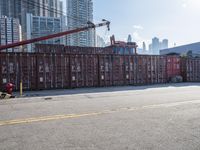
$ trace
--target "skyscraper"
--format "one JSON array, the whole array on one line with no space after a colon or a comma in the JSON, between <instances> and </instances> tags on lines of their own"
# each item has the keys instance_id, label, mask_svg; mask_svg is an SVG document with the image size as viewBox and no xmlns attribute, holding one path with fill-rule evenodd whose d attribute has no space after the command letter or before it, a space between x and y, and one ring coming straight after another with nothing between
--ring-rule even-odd
<instances>
[{"instance_id":1,"label":"skyscraper","mask_svg":"<svg viewBox=\"0 0 200 150\"><path fill-rule=\"evenodd\" d=\"M34 16L31 14L27 14L27 38L30 39L31 39L47 35L57 33L62 31L64 27L62 22L63 22L62 18L60 17L48 17ZM46 40L39 43L48 44L65 44L65 38L61 37L57 38L53 38L55 39ZM28 52L34 52L34 44L29 44L28 47Z\"/></svg>"},{"instance_id":2,"label":"skyscraper","mask_svg":"<svg viewBox=\"0 0 200 150\"><path fill-rule=\"evenodd\" d=\"M22 27L23 38L26 39L26 28L26 14L29 13L33 14L35 16L55 17L61 17L59 16L63 13L62 12L60 9L60 0L0 0L0 15L19 19L20 23Z\"/></svg>"},{"instance_id":3,"label":"skyscraper","mask_svg":"<svg viewBox=\"0 0 200 150\"><path fill-rule=\"evenodd\" d=\"M149 44L149 54L153 54L152 49L152 44Z\"/></svg>"},{"instance_id":4,"label":"skyscraper","mask_svg":"<svg viewBox=\"0 0 200 150\"><path fill-rule=\"evenodd\" d=\"M132 38L131 35L128 35L127 43L128 41L128 43L132 42Z\"/></svg>"},{"instance_id":5,"label":"skyscraper","mask_svg":"<svg viewBox=\"0 0 200 150\"><path fill-rule=\"evenodd\" d=\"M10 18L6 17L2 17L1 19L0 17L0 45L4 45L9 44L20 41L21 35L21 30L19 22L19 20L17 19ZM18 47L14 48L11 48L6 50L6 51L11 52L18 52L20 48Z\"/></svg>"},{"instance_id":6,"label":"skyscraper","mask_svg":"<svg viewBox=\"0 0 200 150\"><path fill-rule=\"evenodd\" d=\"M161 49L167 49L168 47L168 39L164 39L162 42L162 46Z\"/></svg>"},{"instance_id":7,"label":"skyscraper","mask_svg":"<svg viewBox=\"0 0 200 150\"><path fill-rule=\"evenodd\" d=\"M146 52L146 45L144 41L143 44L143 52Z\"/></svg>"},{"instance_id":8,"label":"skyscraper","mask_svg":"<svg viewBox=\"0 0 200 150\"><path fill-rule=\"evenodd\" d=\"M164 49L168 48L168 39L165 39L161 41L160 42L159 38L156 37L152 39L152 42L149 46L149 51L150 53L155 55L159 55L159 51L162 49Z\"/></svg>"},{"instance_id":9,"label":"skyscraper","mask_svg":"<svg viewBox=\"0 0 200 150\"><path fill-rule=\"evenodd\" d=\"M103 38L98 35L96 35L96 47L105 47L106 45L106 44Z\"/></svg>"},{"instance_id":10,"label":"skyscraper","mask_svg":"<svg viewBox=\"0 0 200 150\"><path fill-rule=\"evenodd\" d=\"M156 37L152 39L152 48L153 54L158 55L159 53L160 47L160 43L158 38Z\"/></svg>"},{"instance_id":11,"label":"skyscraper","mask_svg":"<svg viewBox=\"0 0 200 150\"><path fill-rule=\"evenodd\" d=\"M68 25L67 23L68 27L69 30L81 27L86 26L88 21L93 22L93 4L92 0L67 0L67 7ZM67 44L73 46L95 46L95 33L94 29L90 29L92 30L76 33L72 35L67 36Z\"/></svg>"}]
</instances>

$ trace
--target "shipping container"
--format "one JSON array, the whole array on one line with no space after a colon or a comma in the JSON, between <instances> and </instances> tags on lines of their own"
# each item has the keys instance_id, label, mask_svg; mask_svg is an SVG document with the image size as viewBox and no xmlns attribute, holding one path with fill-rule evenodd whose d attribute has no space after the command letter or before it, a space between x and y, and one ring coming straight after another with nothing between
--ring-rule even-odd
<instances>
[{"instance_id":1,"label":"shipping container","mask_svg":"<svg viewBox=\"0 0 200 150\"><path fill-rule=\"evenodd\" d=\"M113 50L112 48L108 48L92 47L86 47L70 46L66 46L65 49L65 53L68 54L113 54Z\"/></svg>"},{"instance_id":2,"label":"shipping container","mask_svg":"<svg viewBox=\"0 0 200 150\"><path fill-rule=\"evenodd\" d=\"M151 55L153 56L147 55L137 55L139 56L134 56L135 61L134 63L135 69L136 75L135 73L136 78L135 81L135 85L153 84L164 83L166 83L166 60L164 56L157 56Z\"/></svg>"},{"instance_id":3,"label":"shipping container","mask_svg":"<svg viewBox=\"0 0 200 150\"><path fill-rule=\"evenodd\" d=\"M186 82L187 82L187 78L186 67L186 60L188 60L184 57L182 58L181 59L181 76L183 77L183 81Z\"/></svg>"},{"instance_id":4,"label":"shipping container","mask_svg":"<svg viewBox=\"0 0 200 150\"><path fill-rule=\"evenodd\" d=\"M5 85L8 83L13 83L15 86L14 90L19 90L20 76L19 63L19 59L18 57L20 56L16 53L0 53L0 73L1 71L0 80L0 84L1 90L3 90L5 89Z\"/></svg>"},{"instance_id":5,"label":"shipping container","mask_svg":"<svg viewBox=\"0 0 200 150\"><path fill-rule=\"evenodd\" d=\"M191 82L199 82L200 80L200 58L182 58L182 74L184 78L184 81Z\"/></svg>"},{"instance_id":6,"label":"shipping container","mask_svg":"<svg viewBox=\"0 0 200 150\"><path fill-rule=\"evenodd\" d=\"M65 46L63 45L49 44L35 44L35 52L38 53L64 53L65 51Z\"/></svg>"},{"instance_id":7,"label":"shipping container","mask_svg":"<svg viewBox=\"0 0 200 150\"><path fill-rule=\"evenodd\" d=\"M124 73L124 78L123 76L124 80L124 84L127 85L134 85L134 60L133 56L129 55L124 55L124 63L123 67Z\"/></svg>"},{"instance_id":8,"label":"shipping container","mask_svg":"<svg viewBox=\"0 0 200 150\"><path fill-rule=\"evenodd\" d=\"M69 58L70 56L66 54L54 54L53 70L54 84L54 88L60 89L63 88L70 88L70 68L69 70L70 66L70 61L69 63L70 58Z\"/></svg>"},{"instance_id":9,"label":"shipping container","mask_svg":"<svg viewBox=\"0 0 200 150\"><path fill-rule=\"evenodd\" d=\"M44 47L43 46L45 53L0 53L0 87L2 91L6 83L10 82L15 85L15 90L19 90L20 81L22 81L24 90L39 90L50 89L73 88L90 87L109 86L138 85L157 84L169 82L171 78L181 75L184 79L184 81L193 82L200 82L200 58L182 58L178 56L165 56L143 55L128 55L110 54L110 48L106 49L98 48L86 48L68 47L68 53L65 46L65 52L58 53L54 50L46 51Z\"/></svg>"},{"instance_id":10,"label":"shipping container","mask_svg":"<svg viewBox=\"0 0 200 150\"><path fill-rule=\"evenodd\" d=\"M84 87L85 84L83 83L85 82L84 79L84 55L75 55L77 54L73 55L71 53L70 58L70 87L73 88L77 88Z\"/></svg>"},{"instance_id":11,"label":"shipping container","mask_svg":"<svg viewBox=\"0 0 200 150\"><path fill-rule=\"evenodd\" d=\"M167 64L167 77L168 81L172 80L170 79L176 76L181 76L181 57L177 56L166 56L167 62L166 60Z\"/></svg>"},{"instance_id":12,"label":"shipping container","mask_svg":"<svg viewBox=\"0 0 200 150\"><path fill-rule=\"evenodd\" d=\"M45 53L38 53L36 54L37 64L36 73L38 74L36 76L37 80L37 89L40 90L49 89L53 89L55 87L54 84L54 56L53 54Z\"/></svg>"},{"instance_id":13,"label":"shipping container","mask_svg":"<svg viewBox=\"0 0 200 150\"><path fill-rule=\"evenodd\" d=\"M125 82L124 73L124 62L125 64L124 60L124 56L122 55L113 55L112 58L112 64L109 65L112 66L112 78L111 78L113 81L113 86L117 86L126 84L123 82Z\"/></svg>"},{"instance_id":14,"label":"shipping container","mask_svg":"<svg viewBox=\"0 0 200 150\"><path fill-rule=\"evenodd\" d=\"M34 54L30 53L19 53L18 56L19 67L19 71L20 71L18 75L19 75L20 81L21 81L23 86L23 90L36 90L37 88L36 73L37 75L36 70L37 66L36 65L36 58Z\"/></svg>"},{"instance_id":15,"label":"shipping container","mask_svg":"<svg viewBox=\"0 0 200 150\"><path fill-rule=\"evenodd\" d=\"M85 73L84 71L85 79L85 87L98 87L99 85L99 81L98 83L99 78L98 71L99 73L98 66L98 57L95 53L94 55L85 55L84 60L84 64L85 70L84 68Z\"/></svg>"},{"instance_id":16,"label":"shipping container","mask_svg":"<svg viewBox=\"0 0 200 150\"><path fill-rule=\"evenodd\" d=\"M158 83L166 83L167 81L166 68L167 70L166 60L164 56L159 56L158 60L159 59L158 65L159 69L158 74Z\"/></svg>"},{"instance_id":17,"label":"shipping container","mask_svg":"<svg viewBox=\"0 0 200 150\"><path fill-rule=\"evenodd\" d=\"M147 72L147 60L146 58L148 57L140 55L136 55L132 57L134 57L134 78L135 76L134 81L134 85L143 85L147 83L147 78L146 74L147 76L146 70Z\"/></svg>"},{"instance_id":18,"label":"shipping container","mask_svg":"<svg viewBox=\"0 0 200 150\"><path fill-rule=\"evenodd\" d=\"M99 80L98 71L98 56L93 54L84 54L72 55L71 53L70 58L70 68L71 68L70 72L71 80L71 84L70 84L72 88L87 87L96 87L99 85L98 78Z\"/></svg>"},{"instance_id":19,"label":"shipping container","mask_svg":"<svg viewBox=\"0 0 200 150\"><path fill-rule=\"evenodd\" d=\"M112 86L113 84L113 70L112 61L113 63L112 59L112 55L103 55L105 54L97 56L100 58L98 58L99 62L98 61L99 65L98 63L99 67L98 67L99 69L99 86Z\"/></svg>"}]
</instances>

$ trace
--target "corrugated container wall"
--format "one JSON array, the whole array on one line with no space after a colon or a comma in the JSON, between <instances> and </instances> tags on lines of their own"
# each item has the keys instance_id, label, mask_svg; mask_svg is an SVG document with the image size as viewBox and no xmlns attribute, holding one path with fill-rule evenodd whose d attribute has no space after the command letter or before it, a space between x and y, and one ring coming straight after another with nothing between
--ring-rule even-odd
<instances>
[{"instance_id":1,"label":"corrugated container wall","mask_svg":"<svg viewBox=\"0 0 200 150\"><path fill-rule=\"evenodd\" d=\"M182 72L184 79L184 81L189 82L199 82L200 80L200 58L182 58Z\"/></svg>"},{"instance_id":2,"label":"corrugated container wall","mask_svg":"<svg viewBox=\"0 0 200 150\"><path fill-rule=\"evenodd\" d=\"M99 59L99 64L98 69L99 67L99 86L112 86L113 84L113 76L112 71L113 73L112 59L112 55L99 55L98 58L99 56L98 61Z\"/></svg>"},{"instance_id":3,"label":"corrugated container wall","mask_svg":"<svg viewBox=\"0 0 200 150\"><path fill-rule=\"evenodd\" d=\"M177 56L166 56L167 62L167 77L168 81L172 78L176 76L181 76L181 57Z\"/></svg>"},{"instance_id":4,"label":"corrugated container wall","mask_svg":"<svg viewBox=\"0 0 200 150\"><path fill-rule=\"evenodd\" d=\"M23 83L23 89L26 90L36 90L36 58L34 54L26 53L0 53L0 88L3 89L4 89L5 85L10 82L14 84L15 86L15 90L19 90L19 85L21 80Z\"/></svg>"},{"instance_id":5,"label":"corrugated container wall","mask_svg":"<svg viewBox=\"0 0 200 150\"><path fill-rule=\"evenodd\" d=\"M23 90L38 90L51 89L72 88L89 87L110 86L133 85L143 85L165 83L175 76L183 76L184 81L196 82L200 82L200 58L182 58L178 56L165 56L143 55L134 55L129 53L129 49L127 52L123 50L123 54L114 54L112 48L102 48L80 47L65 47L61 45L42 45L36 45L37 53L0 53L0 87L3 91L6 83L11 82L15 85L15 90L19 90L20 81L23 81Z\"/></svg>"}]
</instances>

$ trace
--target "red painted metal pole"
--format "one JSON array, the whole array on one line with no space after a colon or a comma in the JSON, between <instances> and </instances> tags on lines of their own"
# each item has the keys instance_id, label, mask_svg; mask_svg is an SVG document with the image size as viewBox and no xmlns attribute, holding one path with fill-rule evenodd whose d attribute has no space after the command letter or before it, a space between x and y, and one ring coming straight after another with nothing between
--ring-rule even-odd
<instances>
[{"instance_id":1,"label":"red painted metal pole","mask_svg":"<svg viewBox=\"0 0 200 150\"><path fill-rule=\"evenodd\" d=\"M108 30L109 28L110 23L108 20L107 22L94 25L90 25L86 27L80 28L79 28L72 30L67 31L54 34L46 36L41 37L28 40L26 40L10 44L0 46L0 51L6 49L15 47L29 44L37 42L46 40L59 37L75 33L83 31L94 28L103 26L107 25L108 26Z\"/></svg>"}]
</instances>

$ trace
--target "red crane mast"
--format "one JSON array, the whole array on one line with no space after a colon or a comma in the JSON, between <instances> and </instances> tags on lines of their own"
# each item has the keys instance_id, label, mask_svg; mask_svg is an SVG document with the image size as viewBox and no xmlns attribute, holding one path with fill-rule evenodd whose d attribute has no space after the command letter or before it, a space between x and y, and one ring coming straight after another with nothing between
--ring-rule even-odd
<instances>
[{"instance_id":1,"label":"red crane mast","mask_svg":"<svg viewBox=\"0 0 200 150\"><path fill-rule=\"evenodd\" d=\"M84 31L91 29L94 29L98 27L107 26L108 30L110 30L110 22L106 20L103 19L102 21L104 22L98 24L94 24L90 22L88 22L88 26L75 29L71 30L58 33L45 36L32 39L20 41L21 42L11 43L13 44L1 45L0 47L0 51L11 48L19 46L21 46L33 43L42 41L47 40L54 38L55 38L71 34L79 32Z\"/></svg>"}]
</instances>

